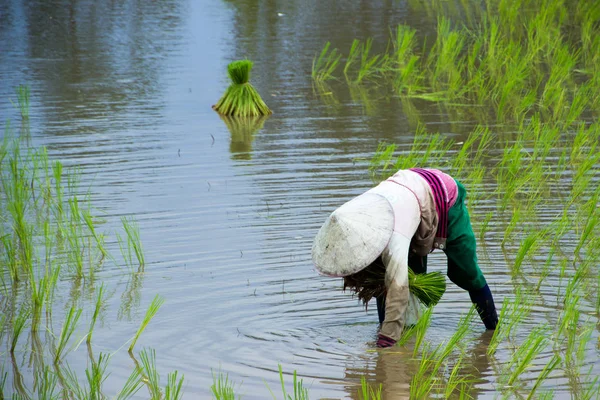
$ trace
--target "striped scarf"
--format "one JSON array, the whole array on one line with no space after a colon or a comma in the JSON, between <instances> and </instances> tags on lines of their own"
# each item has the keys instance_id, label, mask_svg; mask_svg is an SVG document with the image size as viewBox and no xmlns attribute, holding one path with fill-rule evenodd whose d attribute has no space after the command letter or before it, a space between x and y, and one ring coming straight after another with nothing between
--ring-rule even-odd
<instances>
[{"instance_id":1,"label":"striped scarf","mask_svg":"<svg viewBox=\"0 0 600 400\"><path fill-rule=\"evenodd\" d=\"M438 219L438 225L436 234L436 238L442 238L444 243L447 236L449 201L446 187L439 176L429 170L418 168L411 168L410 170L418 174L425 179L431 188L434 197Z\"/></svg>"}]
</instances>

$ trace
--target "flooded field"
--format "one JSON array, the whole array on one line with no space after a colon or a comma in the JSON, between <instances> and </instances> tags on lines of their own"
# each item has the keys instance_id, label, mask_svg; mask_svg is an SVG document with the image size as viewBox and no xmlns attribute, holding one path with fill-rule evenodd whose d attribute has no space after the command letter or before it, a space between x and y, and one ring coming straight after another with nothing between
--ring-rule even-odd
<instances>
[{"instance_id":1,"label":"flooded field","mask_svg":"<svg viewBox=\"0 0 600 400\"><path fill-rule=\"evenodd\" d=\"M107 356L100 393L114 399L140 364L147 381L132 398L151 398L153 387L171 385L166 375L177 370L185 399L210 398L215 375L222 371L243 399L281 398L279 364L289 391L295 370L313 399L360 399L361 378L382 389L383 399L416 398L416 386L432 389L423 397L510 398L597 398L600 392L599 278L600 125L600 70L599 7L540 1L549 19L540 18L523 50L508 43L493 60L533 58L508 79L506 63L492 64L493 23L486 25L486 6L523 27L518 7L511 11L504 2L414 1L333 2L191 1L8 1L0 3L0 117L8 126L3 130L0 261L2 265L0 386L5 397L41 398L39 382L55 382L55 392L79 399L74 381L91 391L85 370L102 370L100 353ZM481 264L504 323L494 338L477 318L461 323L471 306L468 294L451 283L433 313L421 347L414 352L415 338L393 349L376 351L377 313L374 301L367 311L350 294L341 292L341 280L319 276L311 262L312 239L330 211L371 187L394 168L416 166L445 168L466 184ZM225 120L211 109L228 86L227 63L246 57L255 63L250 79L274 114L247 127ZM392 54L404 73L402 83L382 67L359 82L360 58L343 74L354 38L364 43L372 38L370 56ZM442 56L462 39L453 33L463 28L487 27L477 54L458 71L460 55ZM333 79L313 80L313 60L328 42L343 55ZM449 342L463 324L469 328L435 374L421 362L437 355L432 350ZM397 37L398 24L414 30L413 46L400 60ZM156 295L164 301L129 353L128 349ZM429 258L429 271L446 271L445 256L435 251ZM53 282L49 297L35 305L40 281ZM147 363L154 349L160 383L154 384ZM26 196L25 218L19 220L18 195ZM60 334L79 311L69 339ZM413 56L422 74L412 74L406 67ZM19 234L20 225L31 238L31 253ZM29 88L28 106L16 90ZM519 31L503 32L497 36L519 38ZM474 53L475 39L460 54ZM498 88L486 85L494 72ZM486 68L486 79L471 73ZM452 22L446 32L442 16ZM10 165L23 167L20 177ZM141 242L143 259L135 251ZM92 320L93 336L87 345Z\"/></svg>"}]
</instances>

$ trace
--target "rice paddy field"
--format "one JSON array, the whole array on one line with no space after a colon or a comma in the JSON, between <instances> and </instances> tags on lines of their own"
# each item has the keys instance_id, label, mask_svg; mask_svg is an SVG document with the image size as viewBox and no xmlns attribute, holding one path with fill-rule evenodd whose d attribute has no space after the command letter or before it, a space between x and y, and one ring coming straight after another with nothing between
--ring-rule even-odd
<instances>
[{"instance_id":1,"label":"rice paddy field","mask_svg":"<svg viewBox=\"0 0 600 400\"><path fill-rule=\"evenodd\" d=\"M0 184L0 398L31 399L429 399L600 399L600 173L600 3L582 0L420 0L354 2L254 1L36 1L10 0L0 2ZM367 310L337 280L317 275L309 255L314 235L331 211L399 169L416 166L441 168L465 183L481 267L494 294L501 321L496 331L486 333L465 292L448 281L446 293L392 349L376 350L377 316L374 300ZM243 58L254 62L250 81L274 114L249 118L221 116L211 109L228 87L227 65ZM429 271L446 271L444 254L429 255Z\"/></svg>"}]
</instances>

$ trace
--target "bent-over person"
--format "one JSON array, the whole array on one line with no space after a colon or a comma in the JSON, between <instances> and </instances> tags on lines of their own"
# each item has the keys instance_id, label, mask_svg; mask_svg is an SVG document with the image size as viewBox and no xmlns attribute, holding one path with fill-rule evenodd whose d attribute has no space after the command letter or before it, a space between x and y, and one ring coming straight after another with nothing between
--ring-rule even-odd
<instances>
[{"instance_id":1,"label":"bent-over person","mask_svg":"<svg viewBox=\"0 0 600 400\"><path fill-rule=\"evenodd\" d=\"M498 319L492 294L477 261L476 242L465 201L466 191L461 183L439 170L414 168L399 171L375 187L342 205L330 214L315 238L312 249L312 259L318 271L328 276L345 277L353 276L376 262L381 262L385 267L385 294L377 297L377 305L380 327L377 343L378 348L393 346L399 338L405 325L409 299L408 267L416 274L427 272L427 255L437 249L444 251L448 259L447 276L452 282L468 292L486 328L490 330L495 329Z\"/></svg>"}]
</instances>

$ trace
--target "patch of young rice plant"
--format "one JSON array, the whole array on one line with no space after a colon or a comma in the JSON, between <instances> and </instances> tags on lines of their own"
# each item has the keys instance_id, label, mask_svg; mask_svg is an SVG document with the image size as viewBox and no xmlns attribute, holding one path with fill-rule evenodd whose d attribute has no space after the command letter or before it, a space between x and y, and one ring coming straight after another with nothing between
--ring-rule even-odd
<instances>
[{"instance_id":1,"label":"patch of young rice plant","mask_svg":"<svg viewBox=\"0 0 600 400\"><path fill-rule=\"evenodd\" d=\"M55 350L54 362L57 363L64 357L67 344L68 344L69 340L74 332L82 312L83 309L77 308L74 304L69 310L65 318L61 331L60 335L58 338L58 344Z\"/></svg>"},{"instance_id":2,"label":"patch of young rice plant","mask_svg":"<svg viewBox=\"0 0 600 400\"><path fill-rule=\"evenodd\" d=\"M398 70L399 80L399 86L396 87L400 93L406 90L408 94L418 89L419 81L418 76L419 74L416 68L418 57L414 54L416 41L415 38L416 30L406 25L397 25L395 33L392 39L393 49L393 53L389 60L395 61L393 67Z\"/></svg>"},{"instance_id":3,"label":"patch of young rice plant","mask_svg":"<svg viewBox=\"0 0 600 400\"><path fill-rule=\"evenodd\" d=\"M86 368L85 372L87 385L80 383L76 372L71 369L67 363L55 363L54 367L60 383L63 388L63 393L68 394L68 398L92 400L99 400L108 398L102 393L102 385L107 377L106 372L109 356L101 353L98 360L91 359L90 367Z\"/></svg>"},{"instance_id":4,"label":"patch of young rice plant","mask_svg":"<svg viewBox=\"0 0 600 400\"><path fill-rule=\"evenodd\" d=\"M73 398L76 399L87 399L88 394L86 388L82 385L80 383L76 372L71 369L67 362L63 363L53 363L54 372L58 379L59 383L63 388L63 391Z\"/></svg>"},{"instance_id":5,"label":"patch of young rice plant","mask_svg":"<svg viewBox=\"0 0 600 400\"><path fill-rule=\"evenodd\" d=\"M475 306L472 306L465 316L462 317L459 321L458 326L455 332L445 344L439 346L436 352L436 359L434 365L434 370L438 372L444 363L445 363L452 353L461 348L464 344L464 340L471 330L470 324L475 314Z\"/></svg>"},{"instance_id":6,"label":"patch of young rice plant","mask_svg":"<svg viewBox=\"0 0 600 400\"><path fill-rule=\"evenodd\" d=\"M81 221L82 221L78 198L75 196L72 198L68 199L69 211L69 218L63 231L63 234L69 245L68 255L69 267L74 275L78 278L84 278L84 250L85 246L83 230Z\"/></svg>"},{"instance_id":7,"label":"patch of young rice plant","mask_svg":"<svg viewBox=\"0 0 600 400\"><path fill-rule=\"evenodd\" d=\"M98 289L98 291L94 308L87 337L86 340L88 344L91 342L92 338L93 331L97 320L101 310L104 305L105 300L103 296L104 296L104 284L100 284L102 285Z\"/></svg>"},{"instance_id":8,"label":"patch of young rice plant","mask_svg":"<svg viewBox=\"0 0 600 400\"><path fill-rule=\"evenodd\" d=\"M63 361L72 341L82 310L75 306L81 287L81 280L75 276L83 276L84 257L88 257L92 269L94 261L91 251L97 249L100 260L107 255L104 245L104 237L96 232L90 213L82 210L89 200L81 201L77 196L78 173L69 174L63 186L64 171L60 162L50 163L45 150L27 150L27 154L21 154L19 141L8 140L10 135L6 135L0 145L0 221L0 263L5 266L3 277L10 277L11 282L1 282L3 293L13 303L4 305L7 312L0 315L0 338L8 331L7 353L10 353L13 370L11 375L13 398L54 398L61 397L93 399L106 398L100 387L108 375L106 371L108 356L102 353L99 359L94 359L86 372L87 384L80 384L81 380ZM68 263L76 273L68 274L74 288L71 297L72 306L65 315L59 336L52 333L52 306L62 266L69 256L73 262ZM25 328L31 322L31 345L25 349L22 360L29 360L28 370L33 373L33 388L27 388L25 382L31 381L18 371L23 362L17 361L17 344ZM131 398L140 388L141 376L137 368L116 398L121 399ZM170 375L164 398L177 399L181 397L183 379L175 373ZM107 290L100 284L89 330L90 340ZM53 369L45 365L46 346L52 349ZM0 398L5 394L6 373L0 375ZM150 311L136 336L136 340L154 313ZM47 341L41 342L39 331L48 331ZM45 326L43 321L44 305L46 314Z\"/></svg>"},{"instance_id":9,"label":"patch of young rice plant","mask_svg":"<svg viewBox=\"0 0 600 400\"><path fill-rule=\"evenodd\" d=\"M468 381L467 377L461 376L458 372L460 368L464 340L470 331L470 324L475 313L475 307L471 307L468 313L459 321L457 329L449 340L437 346L435 349L431 350L431 345L426 343L422 346L422 350L419 356L421 360L417 371L411 380L410 389L411 398L429 398L432 392L444 392L453 388L460 386L466 391L465 385ZM447 377L444 376L449 364L450 356L456 352L460 353L459 358ZM415 351L414 355L416 358L417 354Z\"/></svg>"},{"instance_id":10,"label":"patch of young rice plant","mask_svg":"<svg viewBox=\"0 0 600 400\"><path fill-rule=\"evenodd\" d=\"M513 234L518 227L522 223L524 219L522 215L523 213L520 207L514 207L512 215L510 220L505 229L504 235L501 243L501 247L504 248L508 241L512 239Z\"/></svg>"},{"instance_id":11,"label":"patch of young rice plant","mask_svg":"<svg viewBox=\"0 0 600 400\"><path fill-rule=\"evenodd\" d=\"M23 164L18 146L14 146L12 158L8 159L9 177L7 180L3 180L8 213L12 219L13 237L14 241L11 247L15 250L17 263L22 271L27 274L32 268L34 255L33 248L33 225L28 221L27 214L28 205L31 195L29 183L29 174L26 168ZM18 273L15 279L19 279Z\"/></svg>"},{"instance_id":12,"label":"patch of young rice plant","mask_svg":"<svg viewBox=\"0 0 600 400\"><path fill-rule=\"evenodd\" d=\"M573 370L579 375L579 370L583 365L585 358L587 347L591 340L595 325L593 322L588 321L582 326L575 326L571 328L567 336L567 343L565 351L565 356L564 358L567 368Z\"/></svg>"},{"instance_id":13,"label":"patch of young rice plant","mask_svg":"<svg viewBox=\"0 0 600 400\"><path fill-rule=\"evenodd\" d=\"M63 171L63 164L59 161L55 161L52 165L52 170L54 181L54 197L53 201L55 217L59 226L63 221L64 217L63 198L63 187L62 183Z\"/></svg>"},{"instance_id":14,"label":"patch of young rice plant","mask_svg":"<svg viewBox=\"0 0 600 400\"><path fill-rule=\"evenodd\" d=\"M142 372L146 379L144 381L149 389L150 399L155 400L160 400L162 397L162 393L160 385L160 377L158 372L156 368L156 357L155 350L152 349L148 350L142 350L140 353L140 358L142 366Z\"/></svg>"},{"instance_id":15,"label":"patch of young rice plant","mask_svg":"<svg viewBox=\"0 0 600 400\"><path fill-rule=\"evenodd\" d=\"M374 155L369 161L369 171L373 180L378 181L385 179L385 175L391 165L393 165L393 161L392 161L396 147L396 144L388 144L384 142L380 142Z\"/></svg>"},{"instance_id":16,"label":"patch of young rice plant","mask_svg":"<svg viewBox=\"0 0 600 400\"><path fill-rule=\"evenodd\" d=\"M415 38L416 30L407 25L398 25L396 28L392 43L393 45L394 56L393 58L398 66L406 65L414 51L414 49L416 42Z\"/></svg>"},{"instance_id":17,"label":"patch of young rice plant","mask_svg":"<svg viewBox=\"0 0 600 400\"><path fill-rule=\"evenodd\" d=\"M488 230L490 222L491 222L493 217L494 217L494 213L492 212L488 212L485 217L481 223L479 233L479 238L481 242L485 242L485 236Z\"/></svg>"},{"instance_id":18,"label":"patch of young rice plant","mask_svg":"<svg viewBox=\"0 0 600 400\"><path fill-rule=\"evenodd\" d=\"M372 77L380 72L380 68L382 61L385 56L379 55L370 55L372 46L372 38L368 38L364 43L361 43L360 52L360 63L356 78L353 83L359 84L365 80Z\"/></svg>"},{"instance_id":19,"label":"patch of young rice plant","mask_svg":"<svg viewBox=\"0 0 600 400\"><path fill-rule=\"evenodd\" d=\"M431 168L443 166L445 157L453 144L453 141L445 139L439 134L432 135L426 132L424 127L421 124L416 130L413 144L407 152L402 152L398 154L395 161L393 161L396 146L393 144L380 143L374 156L369 163L369 169L374 180L383 180L386 176L382 173L392 165L392 170L405 169L426 165Z\"/></svg>"},{"instance_id":20,"label":"patch of young rice plant","mask_svg":"<svg viewBox=\"0 0 600 400\"><path fill-rule=\"evenodd\" d=\"M592 197L585 207L586 209L587 218L585 218L585 223L579 238L578 242L574 251L575 255L579 256L582 248L594 237L600 222L600 214L597 210L598 206L597 207L599 197L596 193L596 195Z\"/></svg>"},{"instance_id":21,"label":"patch of young rice plant","mask_svg":"<svg viewBox=\"0 0 600 400\"><path fill-rule=\"evenodd\" d=\"M417 370L411 379L410 386L409 385L410 398L428 398L435 384L436 380L434 373L431 373L431 368L432 362L431 357L435 355L435 351L430 350L430 345L426 344L423 348L420 357L420 361Z\"/></svg>"},{"instance_id":22,"label":"patch of young rice plant","mask_svg":"<svg viewBox=\"0 0 600 400\"><path fill-rule=\"evenodd\" d=\"M5 257L4 264L9 272L9 276L12 282L18 282L20 279L20 275L18 259L17 253L17 246L15 246L10 234L6 234L0 237L2 244L4 252L3 253Z\"/></svg>"},{"instance_id":23,"label":"patch of young rice plant","mask_svg":"<svg viewBox=\"0 0 600 400\"><path fill-rule=\"evenodd\" d=\"M590 400L597 399L600 395L600 376L595 375L592 371L592 366L589 372L576 382L576 387L572 389L575 393L575 398L583 400Z\"/></svg>"},{"instance_id":24,"label":"patch of young rice plant","mask_svg":"<svg viewBox=\"0 0 600 400\"><path fill-rule=\"evenodd\" d=\"M125 384L116 396L116 400L126 400L132 397L140 390L143 385L141 372L139 368L134 368L134 369L128 378Z\"/></svg>"},{"instance_id":25,"label":"patch of young rice plant","mask_svg":"<svg viewBox=\"0 0 600 400\"><path fill-rule=\"evenodd\" d=\"M420 127L415 134L415 138L409 154L405 155L400 155L397 160L395 165L396 169L403 169L412 168L425 165L432 168L443 168L447 154L452 146L453 141L449 140L438 134L429 134L425 131L424 127Z\"/></svg>"},{"instance_id":26,"label":"patch of young rice plant","mask_svg":"<svg viewBox=\"0 0 600 400\"><path fill-rule=\"evenodd\" d=\"M514 334L515 329L529 314L531 310L532 302L531 296L524 292L519 288L517 288L514 299L512 299L505 297L500 310L498 323L494 332L486 353L489 355L495 354L499 345L505 340L510 338L511 334Z\"/></svg>"},{"instance_id":27,"label":"patch of young rice plant","mask_svg":"<svg viewBox=\"0 0 600 400\"><path fill-rule=\"evenodd\" d=\"M209 387L212 394L213 400L236 400L235 387L232 381L229 380L229 374L223 374L220 370L216 376L213 370L212 372L213 384ZM241 396L237 396L238 400Z\"/></svg>"},{"instance_id":28,"label":"patch of young rice plant","mask_svg":"<svg viewBox=\"0 0 600 400\"><path fill-rule=\"evenodd\" d=\"M391 35L391 46L381 53L362 58L361 44L371 39L355 40L346 59L344 73L350 85L357 80L352 72L360 68L358 64L367 65L365 59L374 62L381 74L375 73L371 76L389 83L402 96L419 97L430 101L445 102L450 108L463 107L462 100L484 106L493 112L481 114L487 122L502 120L526 121L531 113L540 112L545 119L566 127L575 122L588 109L599 109L600 97L595 89L587 96L589 101L576 100L580 88L588 84L595 88L600 87L598 70L600 47L599 30L594 18L588 15L598 15L596 8L592 11L584 6L586 2L582 0L571 2L539 0L532 3L517 2L482 5L465 1L464 15L479 15L480 20L467 22L467 27L456 26L446 12L454 3L447 2L434 6L427 2L418 4L431 10L438 22L436 38L431 45L425 44L418 50L414 44L414 30L400 25Z\"/></svg>"},{"instance_id":29,"label":"patch of young rice plant","mask_svg":"<svg viewBox=\"0 0 600 400\"><path fill-rule=\"evenodd\" d=\"M36 394L38 399L59 399L58 380L58 376L52 371L50 367L46 365L40 373L36 385L34 385L36 389ZM0 390L0 395L2 393Z\"/></svg>"},{"instance_id":30,"label":"patch of young rice plant","mask_svg":"<svg viewBox=\"0 0 600 400\"><path fill-rule=\"evenodd\" d=\"M82 210L81 215L89 231L93 237L96 243L98 249L101 255L99 260L96 262L99 266L105 258L112 259L108 251L105 246L105 238L104 234L101 234L96 231L95 223L91 214L89 210Z\"/></svg>"},{"instance_id":31,"label":"patch of young rice plant","mask_svg":"<svg viewBox=\"0 0 600 400\"><path fill-rule=\"evenodd\" d=\"M383 387L381 383L376 390L370 385L368 383L365 377L361 375L361 388L358 392L359 397L360 395L360 400L382 400L382 391Z\"/></svg>"},{"instance_id":32,"label":"patch of young rice plant","mask_svg":"<svg viewBox=\"0 0 600 400\"><path fill-rule=\"evenodd\" d=\"M574 344L575 338L579 331L579 324L581 313L580 309L581 305L580 301L583 297L582 290L587 277L587 271L582 271L580 268L569 280L564 292L563 308L559 316L556 333L557 341L563 338L566 338L567 342L571 341L571 348Z\"/></svg>"},{"instance_id":33,"label":"patch of young rice plant","mask_svg":"<svg viewBox=\"0 0 600 400\"><path fill-rule=\"evenodd\" d=\"M26 85L19 85L16 89L17 99L17 103L16 105L20 111L21 117L24 121L29 119L30 100L30 88ZM14 101L13 104L14 106Z\"/></svg>"},{"instance_id":34,"label":"patch of young rice plant","mask_svg":"<svg viewBox=\"0 0 600 400\"><path fill-rule=\"evenodd\" d=\"M465 65L465 60L461 55L465 46L466 35L463 32L451 30L450 23L448 19L442 17L438 21L437 37L429 56L428 64L431 71L430 83L434 91L447 92L450 98L459 98L464 87L462 78Z\"/></svg>"},{"instance_id":35,"label":"patch of young rice plant","mask_svg":"<svg viewBox=\"0 0 600 400\"><path fill-rule=\"evenodd\" d=\"M417 321L415 325L405 327L400 338L396 344L400 346L406 344L411 337L415 336L416 338L415 344L413 350L413 354L417 354L420 347L424 341L425 334L430 324L433 311L433 307L429 307L424 310L420 317Z\"/></svg>"},{"instance_id":36,"label":"patch of young rice plant","mask_svg":"<svg viewBox=\"0 0 600 400\"><path fill-rule=\"evenodd\" d=\"M451 369L448 377L444 384L445 387L443 391L444 398L449 399L456 393L459 395L459 398L471 398L470 393L472 386L472 380L471 376L465 376L462 372L464 357L464 353L461 353Z\"/></svg>"},{"instance_id":37,"label":"patch of young rice plant","mask_svg":"<svg viewBox=\"0 0 600 400\"><path fill-rule=\"evenodd\" d=\"M309 400L309 395L308 388L304 387L303 381L302 379L298 380L296 370L293 371L293 379L292 383L293 387L293 392L289 394L286 390L285 386L283 373L281 365L279 363L279 374L283 396L283 400Z\"/></svg>"},{"instance_id":38,"label":"patch of young rice plant","mask_svg":"<svg viewBox=\"0 0 600 400\"><path fill-rule=\"evenodd\" d=\"M139 337L156 314L164 302L164 299L157 294L152 301L137 332L136 333L128 350L131 353Z\"/></svg>"},{"instance_id":39,"label":"patch of young rice plant","mask_svg":"<svg viewBox=\"0 0 600 400\"><path fill-rule=\"evenodd\" d=\"M19 338L29 318L31 313L29 309L28 309L23 305L19 310L17 315L14 319L12 325L12 336L10 340L10 352L14 353Z\"/></svg>"},{"instance_id":40,"label":"patch of young rice plant","mask_svg":"<svg viewBox=\"0 0 600 400\"><path fill-rule=\"evenodd\" d=\"M145 262L138 224L133 217L129 218L125 217L122 217L121 220L125 231L127 236L127 251L125 254L124 245L120 248L123 254L129 261L130 265L133 265L132 252L134 253L140 267L144 267Z\"/></svg>"},{"instance_id":41,"label":"patch of young rice plant","mask_svg":"<svg viewBox=\"0 0 600 400\"><path fill-rule=\"evenodd\" d=\"M312 65L312 79L317 82L322 82L330 79L334 79L333 74L337 68L342 55L335 48L329 51L331 43L327 42L318 57L314 57Z\"/></svg>"},{"instance_id":42,"label":"patch of young rice plant","mask_svg":"<svg viewBox=\"0 0 600 400\"><path fill-rule=\"evenodd\" d=\"M359 39L354 39L353 41L343 69L344 76L348 82L352 82L352 79L350 79L349 74L350 69L357 61L360 55L360 47L361 43Z\"/></svg>"},{"instance_id":43,"label":"patch of young rice plant","mask_svg":"<svg viewBox=\"0 0 600 400\"><path fill-rule=\"evenodd\" d=\"M559 366L561 362L561 358L555 354L550 360L544 367L538 376L532 388L531 388L527 397L527 400L532 400L541 397L536 397L535 394L542 384L548 377L551 372Z\"/></svg>"},{"instance_id":44,"label":"patch of young rice plant","mask_svg":"<svg viewBox=\"0 0 600 400\"><path fill-rule=\"evenodd\" d=\"M167 386L166 384L165 389L164 400L179 400L183 395L183 388L184 378L183 374L178 378L178 370L168 374L167 379Z\"/></svg>"},{"instance_id":45,"label":"patch of young rice plant","mask_svg":"<svg viewBox=\"0 0 600 400\"><path fill-rule=\"evenodd\" d=\"M511 272L514 277L518 276L522 274L522 264L526 256L532 257L533 255L541 245L541 244L545 239L546 235L545 232L536 231L528 234L522 241L516 256L513 267Z\"/></svg>"},{"instance_id":46,"label":"patch of young rice plant","mask_svg":"<svg viewBox=\"0 0 600 400\"><path fill-rule=\"evenodd\" d=\"M364 42L355 38L349 52L343 71L348 83L355 84L359 84L368 79L378 76L381 72L383 65L387 63L387 54L379 54L371 55L372 43L372 38L368 38ZM356 69L354 78L351 77L350 69Z\"/></svg>"},{"instance_id":47,"label":"patch of young rice plant","mask_svg":"<svg viewBox=\"0 0 600 400\"><path fill-rule=\"evenodd\" d=\"M489 128L481 126L477 126L469 135L466 141L462 144L460 149L454 158L452 164L452 169L457 176L460 176L463 171L468 165L472 166L481 162L484 156L484 152L489 148L492 138L492 134Z\"/></svg>"},{"instance_id":48,"label":"patch of young rice plant","mask_svg":"<svg viewBox=\"0 0 600 400\"><path fill-rule=\"evenodd\" d=\"M505 367L501 379L507 387L512 387L517 381L533 364L538 355L545 350L549 342L547 338L548 331L547 327L543 327L539 328L535 328L527 337L523 343L519 345L508 364Z\"/></svg>"},{"instance_id":49,"label":"patch of young rice plant","mask_svg":"<svg viewBox=\"0 0 600 400\"><path fill-rule=\"evenodd\" d=\"M556 267L554 264L554 257L556 250L555 246L551 247L547 256L544 264L537 272L539 276L538 282L535 289L538 293L543 285L547 278Z\"/></svg>"},{"instance_id":50,"label":"patch of young rice plant","mask_svg":"<svg viewBox=\"0 0 600 400\"><path fill-rule=\"evenodd\" d=\"M106 370L110 356L106 354L100 353L97 360L92 360L90 367L86 369L85 373L87 380L89 390L87 398L92 399L101 399L105 398L105 397L102 391L102 385L107 378Z\"/></svg>"},{"instance_id":51,"label":"patch of young rice plant","mask_svg":"<svg viewBox=\"0 0 600 400\"><path fill-rule=\"evenodd\" d=\"M48 275L42 277L38 280L36 285L36 280L32 271L31 273L30 281L31 285L31 295L32 317L32 325L31 329L34 331L37 331L39 326L42 314L43 307L46 303L50 291L48 287L53 277Z\"/></svg>"}]
</instances>

